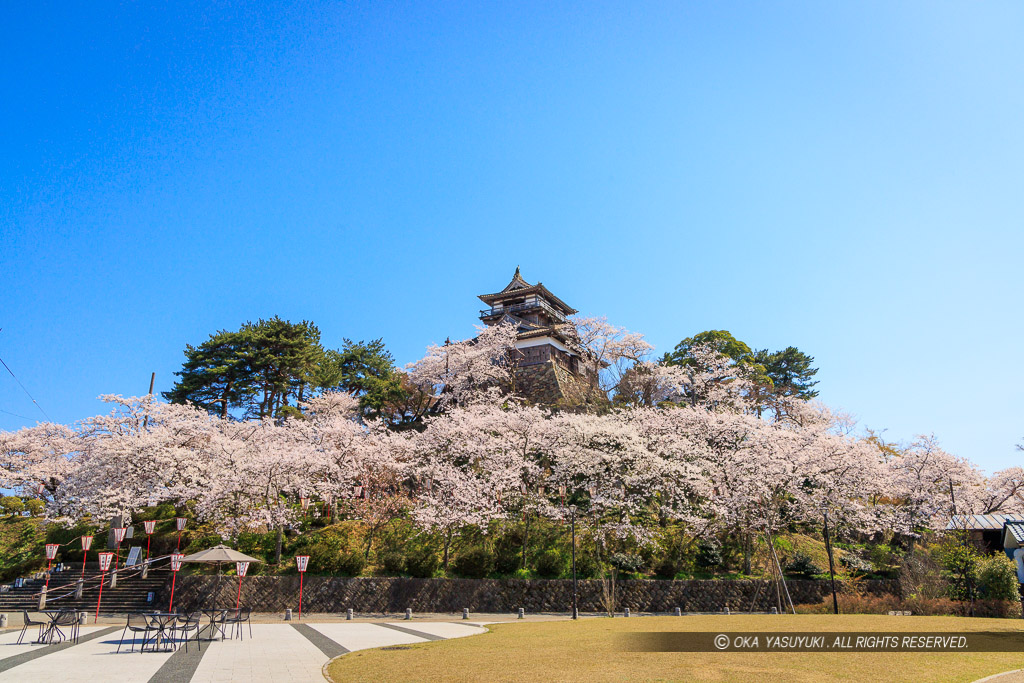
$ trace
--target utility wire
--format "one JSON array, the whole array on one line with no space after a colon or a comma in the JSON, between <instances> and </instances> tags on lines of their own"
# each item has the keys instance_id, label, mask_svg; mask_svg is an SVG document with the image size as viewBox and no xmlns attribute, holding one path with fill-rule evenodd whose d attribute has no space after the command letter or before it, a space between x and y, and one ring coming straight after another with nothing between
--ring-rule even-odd
<instances>
[{"instance_id":1,"label":"utility wire","mask_svg":"<svg viewBox=\"0 0 1024 683\"><path fill-rule=\"evenodd\" d=\"M0 409L0 413L2 413L26 420L31 420L31 418L15 413L6 410Z\"/></svg>"},{"instance_id":2,"label":"utility wire","mask_svg":"<svg viewBox=\"0 0 1024 683\"><path fill-rule=\"evenodd\" d=\"M52 423L51 419L30 393L27 389L20 381L2 358L0 358L0 362L25 393L36 406L48 421Z\"/></svg>"}]
</instances>

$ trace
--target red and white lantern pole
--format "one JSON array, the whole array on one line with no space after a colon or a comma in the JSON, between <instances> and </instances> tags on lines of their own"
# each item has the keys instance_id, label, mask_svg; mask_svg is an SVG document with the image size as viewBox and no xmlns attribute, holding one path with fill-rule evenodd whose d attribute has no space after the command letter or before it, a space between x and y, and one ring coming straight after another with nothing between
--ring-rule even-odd
<instances>
[{"instance_id":1,"label":"red and white lantern pole","mask_svg":"<svg viewBox=\"0 0 1024 683\"><path fill-rule=\"evenodd\" d=\"M177 542L176 547L176 551L180 550L180 545L181 533L185 528L187 520L188 519L181 517L176 518Z\"/></svg>"},{"instance_id":2,"label":"red and white lantern pole","mask_svg":"<svg viewBox=\"0 0 1024 683\"><path fill-rule=\"evenodd\" d=\"M307 512L310 502L310 498L306 497L300 497L300 503L303 513Z\"/></svg>"},{"instance_id":3,"label":"red and white lantern pole","mask_svg":"<svg viewBox=\"0 0 1024 683\"><path fill-rule=\"evenodd\" d=\"M114 531L115 540L117 544L116 551L116 561L114 565L115 572L120 562L119 552L120 546L126 536L127 527L116 527Z\"/></svg>"},{"instance_id":4,"label":"red and white lantern pole","mask_svg":"<svg viewBox=\"0 0 1024 683\"><path fill-rule=\"evenodd\" d=\"M82 536L80 540L81 540L81 545L83 552L82 577L84 580L84 574L87 557L87 553L91 547L91 544L93 540L92 534L87 536Z\"/></svg>"},{"instance_id":5,"label":"red and white lantern pole","mask_svg":"<svg viewBox=\"0 0 1024 683\"><path fill-rule=\"evenodd\" d=\"M298 617L301 621L302 611L303 578L308 565L309 557L308 555L304 555L295 557L297 568L300 575L300 591L299 596Z\"/></svg>"},{"instance_id":6,"label":"red and white lantern pole","mask_svg":"<svg viewBox=\"0 0 1024 683\"><path fill-rule=\"evenodd\" d=\"M98 622L98 618L102 596L102 591L105 580L105 574L110 568L114 553L108 552L99 552L99 563L101 571L101 579L94 623Z\"/></svg>"},{"instance_id":7,"label":"red and white lantern pole","mask_svg":"<svg viewBox=\"0 0 1024 683\"><path fill-rule=\"evenodd\" d=\"M236 600L236 609L238 609L240 605L240 594L242 582L242 578L246 576L248 567L250 563L247 561L238 561L236 564L236 572L238 576L238 590Z\"/></svg>"},{"instance_id":8,"label":"red and white lantern pole","mask_svg":"<svg viewBox=\"0 0 1024 683\"><path fill-rule=\"evenodd\" d=\"M170 566L172 573L172 586L169 605L168 612L173 612L173 606L174 592L177 572L180 570L184 555L180 553L173 553L170 558Z\"/></svg>"},{"instance_id":9,"label":"red and white lantern pole","mask_svg":"<svg viewBox=\"0 0 1024 683\"><path fill-rule=\"evenodd\" d=\"M147 536L147 546L146 561L148 562L150 555L151 535L155 532L155 528L156 520L151 520L149 521L144 521L143 524L145 532Z\"/></svg>"},{"instance_id":10,"label":"red and white lantern pole","mask_svg":"<svg viewBox=\"0 0 1024 683\"><path fill-rule=\"evenodd\" d=\"M55 559L59 546L58 544L45 544L45 555L48 562L47 571L46 586L47 590L50 578L50 572L52 564L52 560Z\"/></svg>"}]
</instances>

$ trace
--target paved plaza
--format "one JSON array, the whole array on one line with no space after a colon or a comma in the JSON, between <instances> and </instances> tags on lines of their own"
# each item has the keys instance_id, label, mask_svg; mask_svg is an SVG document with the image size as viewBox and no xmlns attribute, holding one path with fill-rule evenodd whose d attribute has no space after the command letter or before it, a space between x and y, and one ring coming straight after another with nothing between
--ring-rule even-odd
<instances>
[{"instance_id":1,"label":"paved plaza","mask_svg":"<svg viewBox=\"0 0 1024 683\"><path fill-rule=\"evenodd\" d=\"M183 646L172 652L139 652L138 642L134 652L129 652L129 640L116 652L124 626L112 623L82 626L78 644L63 643L52 645L16 644L21 627L0 632L0 682L11 681L55 682L73 680L79 682L97 681L133 683L147 681L154 683L279 681L324 682L322 667L332 658L355 650L426 642L482 634L486 622L398 621L372 621L253 623L251 638L247 629L243 639L203 641L201 652L191 640L187 653ZM25 642L35 637L36 629L28 629Z\"/></svg>"}]
</instances>

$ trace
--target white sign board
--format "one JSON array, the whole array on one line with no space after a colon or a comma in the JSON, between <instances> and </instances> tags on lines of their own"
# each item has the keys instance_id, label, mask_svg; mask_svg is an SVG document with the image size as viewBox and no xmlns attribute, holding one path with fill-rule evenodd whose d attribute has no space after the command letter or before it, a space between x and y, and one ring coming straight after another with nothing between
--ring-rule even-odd
<instances>
[{"instance_id":1,"label":"white sign board","mask_svg":"<svg viewBox=\"0 0 1024 683\"><path fill-rule=\"evenodd\" d=\"M129 567L134 566L139 563L139 561L142 550L141 546L131 546L128 556L125 563L125 567Z\"/></svg>"}]
</instances>

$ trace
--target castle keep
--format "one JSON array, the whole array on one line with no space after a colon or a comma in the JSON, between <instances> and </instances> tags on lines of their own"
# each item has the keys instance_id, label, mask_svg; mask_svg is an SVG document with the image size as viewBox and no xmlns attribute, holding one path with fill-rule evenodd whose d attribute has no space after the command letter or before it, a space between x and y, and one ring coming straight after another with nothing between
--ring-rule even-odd
<instances>
[{"instance_id":1,"label":"castle keep","mask_svg":"<svg viewBox=\"0 0 1024 683\"><path fill-rule=\"evenodd\" d=\"M547 289L542 283L532 285L523 279L517 266L514 276L507 286L499 292L478 296L489 308L480 311L480 318L487 326L510 322L517 327L515 370L516 391L532 402L566 407L605 402L607 398L598 387L597 364L579 344L575 328L567 317L577 312Z\"/></svg>"}]
</instances>

